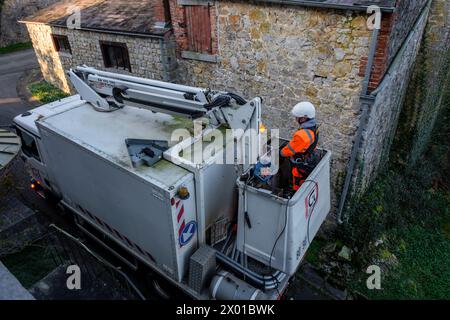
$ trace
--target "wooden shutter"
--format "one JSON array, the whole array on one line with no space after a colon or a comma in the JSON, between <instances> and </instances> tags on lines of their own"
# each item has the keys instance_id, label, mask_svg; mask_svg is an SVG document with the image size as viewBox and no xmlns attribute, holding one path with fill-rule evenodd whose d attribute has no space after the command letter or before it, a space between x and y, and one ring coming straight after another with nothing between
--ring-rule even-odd
<instances>
[{"instance_id":1,"label":"wooden shutter","mask_svg":"<svg viewBox=\"0 0 450 320\"><path fill-rule=\"evenodd\" d=\"M198 5L194 6L186 6L185 9L188 38L189 51L192 51L202 53L212 53L211 21L210 18L210 5Z\"/></svg>"}]
</instances>

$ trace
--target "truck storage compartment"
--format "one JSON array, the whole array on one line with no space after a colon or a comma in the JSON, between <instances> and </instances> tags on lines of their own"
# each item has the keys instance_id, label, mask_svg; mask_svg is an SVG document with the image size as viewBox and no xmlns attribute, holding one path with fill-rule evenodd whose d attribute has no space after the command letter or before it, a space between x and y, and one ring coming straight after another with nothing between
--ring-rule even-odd
<instances>
[{"instance_id":1,"label":"truck storage compartment","mask_svg":"<svg viewBox=\"0 0 450 320\"><path fill-rule=\"evenodd\" d=\"M295 273L310 244L331 209L330 196L330 165L331 153L327 151L321 151L322 157L320 161L301 188L289 199L264 188L250 185L245 181L238 180L239 198L237 248L248 256L290 276ZM247 220L245 216L247 211Z\"/></svg>"},{"instance_id":2,"label":"truck storage compartment","mask_svg":"<svg viewBox=\"0 0 450 320\"><path fill-rule=\"evenodd\" d=\"M81 104L71 110L47 117L37 122L45 149L45 164L51 168L51 182L58 186L62 193L64 203L85 220L109 236L130 253L179 282L185 278L190 256L196 249L198 232L195 200L196 196L194 174L163 159L151 166L142 165L134 168L127 150L126 140L130 138L164 140L170 140L170 131L160 130L161 123L166 122L177 124L172 117L126 107L114 113L97 113L89 104ZM183 188L188 191L188 196L180 197L178 191Z\"/></svg>"}]
</instances>

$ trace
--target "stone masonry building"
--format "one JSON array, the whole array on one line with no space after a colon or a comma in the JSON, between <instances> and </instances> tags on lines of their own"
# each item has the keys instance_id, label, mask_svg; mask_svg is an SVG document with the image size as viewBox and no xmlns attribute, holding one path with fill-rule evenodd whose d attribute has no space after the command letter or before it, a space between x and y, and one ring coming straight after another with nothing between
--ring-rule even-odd
<instances>
[{"instance_id":1,"label":"stone masonry building","mask_svg":"<svg viewBox=\"0 0 450 320\"><path fill-rule=\"evenodd\" d=\"M65 72L70 68L79 65L86 65L116 72L130 73L134 75L148 78L169 80L169 74L173 67L175 60L170 61L171 57L175 58L174 54L164 54L171 48L165 48L171 42L167 40L170 31L163 19L158 20L152 0L129 1L119 0L110 1L98 0L75 0L59 2L47 8L24 20L28 29L44 77L49 82L68 92L70 88Z\"/></svg>"},{"instance_id":2,"label":"stone masonry building","mask_svg":"<svg viewBox=\"0 0 450 320\"><path fill-rule=\"evenodd\" d=\"M282 136L288 137L296 127L289 113L293 105L302 100L308 100L317 105L318 119L321 124L321 146L333 152L332 177L333 203L336 208L346 178L355 191L363 191L382 168L392 143L411 74L421 42L432 2L427 0L380 0L355 2L350 0L300 1L260 0L251 1L229 0L216 1L196 0L77 0L60 2L24 20L34 45L45 79L66 91L70 90L64 71L71 67L84 64L98 68L190 85L231 91L248 98L260 96L264 99L263 116L268 127L280 129ZM380 29L371 30L367 25L380 18ZM368 14L367 9L374 4L380 13ZM80 23L73 25L78 13Z\"/></svg>"}]
</instances>

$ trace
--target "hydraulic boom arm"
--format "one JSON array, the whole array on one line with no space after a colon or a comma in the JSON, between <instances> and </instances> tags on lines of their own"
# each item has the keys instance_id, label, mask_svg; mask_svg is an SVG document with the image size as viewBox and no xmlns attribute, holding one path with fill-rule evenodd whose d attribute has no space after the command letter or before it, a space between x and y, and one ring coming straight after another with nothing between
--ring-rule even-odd
<instances>
[{"instance_id":1,"label":"hydraulic boom arm","mask_svg":"<svg viewBox=\"0 0 450 320\"><path fill-rule=\"evenodd\" d=\"M230 128L246 130L252 128L259 131L259 127L261 119L261 99L257 98L249 102L234 94L207 89L192 87L109 72L102 71L84 66L69 70L68 76L75 88L83 99L90 103L96 110L104 112L112 112L126 105L146 109L157 112L179 115L195 119L203 117L209 119L211 125L217 125L227 124Z\"/></svg>"}]
</instances>

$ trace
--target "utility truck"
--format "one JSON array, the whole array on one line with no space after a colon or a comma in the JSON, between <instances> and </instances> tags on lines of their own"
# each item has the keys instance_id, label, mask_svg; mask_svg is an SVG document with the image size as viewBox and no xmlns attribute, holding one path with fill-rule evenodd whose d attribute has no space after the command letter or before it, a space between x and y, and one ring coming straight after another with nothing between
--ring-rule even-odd
<instances>
[{"instance_id":1,"label":"utility truck","mask_svg":"<svg viewBox=\"0 0 450 320\"><path fill-rule=\"evenodd\" d=\"M196 299L278 299L287 287L290 279L298 268L310 244L330 210L330 151L320 150L320 158L300 190L293 192L277 187L278 136L263 138L268 133L261 121L262 99L258 98L248 101L235 94L106 72L83 66L70 70L67 74L78 94L40 107L18 116L14 120L17 132L22 141L22 151L34 190L42 196L54 199L74 214L75 222L84 233L96 240L132 269L145 264L185 293ZM263 180L254 172L263 157L271 165Z\"/></svg>"}]
</instances>

